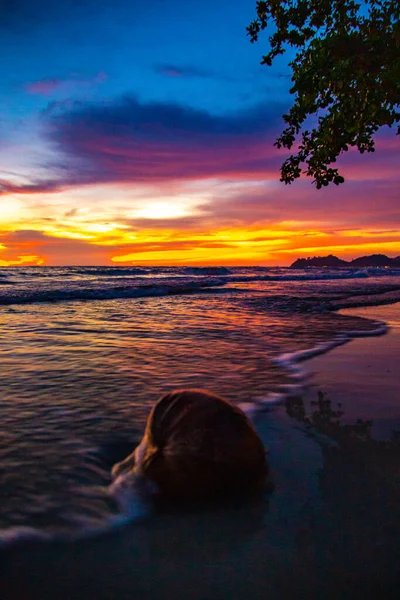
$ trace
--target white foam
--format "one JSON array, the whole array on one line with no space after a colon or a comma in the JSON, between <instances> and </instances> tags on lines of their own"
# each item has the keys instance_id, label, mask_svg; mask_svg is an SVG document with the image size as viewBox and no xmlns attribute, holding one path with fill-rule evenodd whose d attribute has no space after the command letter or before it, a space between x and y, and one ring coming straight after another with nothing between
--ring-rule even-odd
<instances>
[{"instance_id":1,"label":"white foam","mask_svg":"<svg viewBox=\"0 0 400 600\"><path fill-rule=\"evenodd\" d=\"M337 335L333 340L319 344L311 348L290 353L285 353L273 360L287 371L288 371L290 378L296 382L280 386L279 390L262 397L254 397L252 403L244 403L239 406L251 418L260 410L283 402L290 397L301 394L304 388L304 383L308 376L308 372L300 366L300 363L316 356L326 353L336 347L346 343L357 337L365 337L385 335L389 328L385 323L376 321L376 326L373 330L359 331L355 331L349 330Z\"/></svg>"},{"instance_id":2,"label":"white foam","mask_svg":"<svg viewBox=\"0 0 400 600\"><path fill-rule=\"evenodd\" d=\"M121 512L121 514L131 518L140 518L149 513L150 501L151 497L158 491L153 483L132 471L121 475L109 486L108 491L111 496L115 499Z\"/></svg>"},{"instance_id":3,"label":"white foam","mask_svg":"<svg viewBox=\"0 0 400 600\"><path fill-rule=\"evenodd\" d=\"M100 514L88 514L84 511L65 513L63 517L65 525L60 528L43 529L27 526L12 526L0 531L0 550L20 543L33 542L75 541L80 539L84 539L103 534L126 525L131 522L140 520L149 515L151 508L151 496L154 492L151 484L135 476L131 472L117 478L109 488L97 486L97 493L112 499L118 508L117 512L110 510Z\"/></svg>"},{"instance_id":4,"label":"white foam","mask_svg":"<svg viewBox=\"0 0 400 600\"><path fill-rule=\"evenodd\" d=\"M0 531L0 548L20 542L29 541L39 541L48 540L52 539L52 536L46 532L32 527L18 526L14 526Z\"/></svg>"},{"instance_id":5,"label":"white foam","mask_svg":"<svg viewBox=\"0 0 400 600\"><path fill-rule=\"evenodd\" d=\"M346 331L338 335L332 340L318 345L311 348L295 352L283 354L276 359L275 362L283 366L294 373L296 377L302 376L304 372L299 366L298 363L318 355L323 354L334 348L347 342L356 337L362 337L379 336L384 334L388 331L388 327L385 323L377 322L377 327L372 330L358 331Z\"/></svg>"},{"instance_id":6,"label":"white foam","mask_svg":"<svg viewBox=\"0 0 400 600\"><path fill-rule=\"evenodd\" d=\"M141 442L137 447L135 450L134 454L135 458L135 463L137 466L137 470L138 468L140 473L141 472L143 461L144 460L147 448L147 441L144 437Z\"/></svg>"}]
</instances>

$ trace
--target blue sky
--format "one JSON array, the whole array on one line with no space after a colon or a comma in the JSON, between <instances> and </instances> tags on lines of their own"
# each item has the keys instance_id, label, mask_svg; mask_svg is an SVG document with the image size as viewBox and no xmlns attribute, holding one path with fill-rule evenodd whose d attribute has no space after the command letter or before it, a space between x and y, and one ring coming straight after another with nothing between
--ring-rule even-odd
<instances>
[{"instance_id":1,"label":"blue sky","mask_svg":"<svg viewBox=\"0 0 400 600\"><path fill-rule=\"evenodd\" d=\"M70 83L58 89L57 98L68 97L73 88L75 98L103 98L133 92L143 100L179 101L215 112L233 110L276 97L277 92L287 99L287 82L283 75L288 72L284 67L268 71L259 65L262 47L248 43L245 27L255 15L253 3L246 0L228 0L196 2L192 0L148 1L106 0L76 2L72 0L56 3L45 0L41 3L17 0L12 11L3 19L0 39L2 76L1 88L2 108L8 117L17 119L46 106L46 98L26 94L26 87L31 82L54 79ZM105 74L101 84L95 85L98 74ZM177 76L171 75L175 67Z\"/></svg>"},{"instance_id":2,"label":"blue sky","mask_svg":"<svg viewBox=\"0 0 400 600\"><path fill-rule=\"evenodd\" d=\"M259 64L266 49L266 37L251 45L245 28L255 16L254 0L159 0L149 1L107 0L0 0L0 264L64 264L70 260L94 263L152 261L161 264L184 262L278 264L317 249L334 251L343 256L354 256L367 246L400 254L398 195L398 140L383 134L376 155L361 158L352 152L342 163L347 183L342 188L317 191L307 179L288 186L279 183L279 166L286 156L272 145L283 126L281 115L291 106L288 54L279 58L271 69ZM325 204L329 203L330 223L326 218ZM210 252L203 251L207 238Z\"/></svg>"}]
</instances>

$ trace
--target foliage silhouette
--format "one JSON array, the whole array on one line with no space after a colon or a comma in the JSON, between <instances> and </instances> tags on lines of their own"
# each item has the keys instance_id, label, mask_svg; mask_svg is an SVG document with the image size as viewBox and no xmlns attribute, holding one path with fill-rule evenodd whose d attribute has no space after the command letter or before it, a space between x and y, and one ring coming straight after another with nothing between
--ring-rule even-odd
<instances>
[{"instance_id":1,"label":"foliage silhouette","mask_svg":"<svg viewBox=\"0 0 400 600\"><path fill-rule=\"evenodd\" d=\"M257 18L246 28L252 42L257 41L261 32L271 25L275 28L269 38L269 52L262 57L261 63L270 66L277 56L283 54L290 45L298 51L290 63L293 85L290 91L294 96L294 104L283 118L287 126L275 142L276 147L292 149L296 142L295 152L281 166L281 181L288 185L303 173L314 178L317 189L332 183L339 185L345 181L337 169L329 166L351 147L356 147L360 153L375 151L374 135L379 128L385 125L391 127L400 122L400 49L400 3L396 0L364 0L363 4L352 0L269 0L256 3Z\"/></svg>"}]
</instances>

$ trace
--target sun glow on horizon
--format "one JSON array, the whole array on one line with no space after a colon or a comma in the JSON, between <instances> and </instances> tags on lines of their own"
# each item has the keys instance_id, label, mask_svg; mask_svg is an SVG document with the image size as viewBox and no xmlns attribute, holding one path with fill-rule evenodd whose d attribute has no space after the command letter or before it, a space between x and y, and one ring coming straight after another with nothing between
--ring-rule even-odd
<instances>
[{"instance_id":1,"label":"sun glow on horizon","mask_svg":"<svg viewBox=\"0 0 400 600\"><path fill-rule=\"evenodd\" d=\"M329 224L326 220L326 211L303 211L304 200L291 199L294 209L288 211L283 200L276 198L276 184L268 191L265 185L213 180L201 180L172 186L114 184L85 186L55 193L21 195L11 194L0 196L0 266L31 265L106 264L203 265L289 265L298 257L333 254L345 259L378 252L395 256L400 254L400 229L393 228L393 219L357 227L350 213L338 211Z\"/></svg>"}]
</instances>

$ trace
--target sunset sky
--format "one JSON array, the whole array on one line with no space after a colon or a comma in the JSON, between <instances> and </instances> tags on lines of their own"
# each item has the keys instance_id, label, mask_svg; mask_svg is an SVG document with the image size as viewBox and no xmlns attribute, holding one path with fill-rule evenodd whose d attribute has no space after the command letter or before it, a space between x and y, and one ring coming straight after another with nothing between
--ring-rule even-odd
<instances>
[{"instance_id":1,"label":"sunset sky","mask_svg":"<svg viewBox=\"0 0 400 600\"><path fill-rule=\"evenodd\" d=\"M345 259L376 252L400 256L400 140L392 129L379 132L376 153L362 156L352 151L338 164L347 182L318 191L306 177L287 187L279 181L279 167L286 155L272 146L282 127L281 115L290 107L290 73L285 55L271 68L259 66L266 44L250 44L244 28L255 16L255 0L59 0L0 0L0 266L25 264L66 265L141 265L154 264L287 265L300 256L335 254Z\"/></svg>"}]
</instances>

